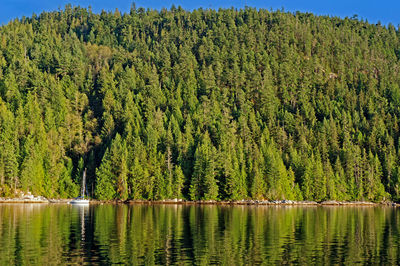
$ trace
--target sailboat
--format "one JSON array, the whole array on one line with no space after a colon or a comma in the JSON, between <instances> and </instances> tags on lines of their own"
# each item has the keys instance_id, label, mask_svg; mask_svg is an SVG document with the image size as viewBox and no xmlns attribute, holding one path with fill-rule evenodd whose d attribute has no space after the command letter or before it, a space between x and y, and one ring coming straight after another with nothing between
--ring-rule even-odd
<instances>
[{"instance_id":1,"label":"sailboat","mask_svg":"<svg viewBox=\"0 0 400 266\"><path fill-rule=\"evenodd\" d=\"M78 197L68 202L70 204L88 205L89 203L89 199L85 199L86 185L86 167L83 174L82 182L81 195Z\"/></svg>"}]
</instances>

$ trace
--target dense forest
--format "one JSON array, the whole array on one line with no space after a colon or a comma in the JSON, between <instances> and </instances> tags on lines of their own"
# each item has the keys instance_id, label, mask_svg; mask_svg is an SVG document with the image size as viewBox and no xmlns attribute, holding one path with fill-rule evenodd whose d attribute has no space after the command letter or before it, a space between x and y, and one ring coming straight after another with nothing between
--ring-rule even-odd
<instances>
[{"instance_id":1,"label":"dense forest","mask_svg":"<svg viewBox=\"0 0 400 266\"><path fill-rule=\"evenodd\" d=\"M0 196L9 196L18 191L27 191L48 197L72 197L78 195L83 171L87 167L87 183L90 196L100 199L163 199L180 198L194 200L289 199L294 200L400 200L399 120L400 114L400 31L393 26L376 25L353 18L342 18L250 8L240 9L201 9L187 11L179 7L157 11L133 7L129 13L114 12L95 14L89 9L67 6L63 10L17 19L0 28Z\"/></svg>"}]
</instances>

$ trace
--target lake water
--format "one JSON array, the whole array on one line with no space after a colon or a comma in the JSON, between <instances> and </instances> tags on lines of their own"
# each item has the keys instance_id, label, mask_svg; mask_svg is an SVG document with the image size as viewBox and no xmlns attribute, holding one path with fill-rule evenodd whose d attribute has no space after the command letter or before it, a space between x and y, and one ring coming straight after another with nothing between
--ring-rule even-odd
<instances>
[{"instance_id":1,"label":"lake water","mask_svg":"<svg viewBox=\"0 0 400 266\"><path fill-rule=\"evenodd\" d=\"M291 264L400 264L400 210L387 207L317 207L251 206L228 206L142 205L93 205L85 207L51 204L0 204L0 265L29 265L90 264L169 265L173 264L202 265L215 264L224 265Z\"/></svg>"}]
</instances>

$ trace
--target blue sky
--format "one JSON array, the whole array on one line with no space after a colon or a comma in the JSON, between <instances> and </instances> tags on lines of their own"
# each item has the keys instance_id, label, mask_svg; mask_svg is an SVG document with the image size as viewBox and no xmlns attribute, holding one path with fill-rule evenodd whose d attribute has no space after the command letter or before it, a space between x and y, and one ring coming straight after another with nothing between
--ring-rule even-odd
<instances>
[{"instance_id":1,"label":"blue sky","mask_svg":"<svg viewBox=\"0 0 400 266\"><path fill-rule=\"evenodd\" d=\"M233 6L239 8L246 6L270 9L274 10L284 8L284 10L292 12L298 11L309 12L320 15L326 15L344 17L351 17L357 13L359 18L366 19L371 23L376 23L379 21L385 25L391 23L397 28L400 23L400 18L399 14L400 8L400 1L390 0L373 1L367 0L267 0L225 0L215 1L207 0L189 1L177 0L173 1L167 0L138 0L136 1L126 0L44 0L1 0L0 19L0 24L5 24L14 18L29 17L34 13L39 14L43 11L53 11L63 7L69 3L83 7L91 6L93 11L97 13L103 10L114 11L116 7L123 12L129 12L130 7L132 2L135 2L137 7L144 7L148 8L159 9L163 7L170 8L172 4L179 5L186 9L193 9L201 7L217 9L221 7L228 8Z\"/></svg>"}]
</instances>

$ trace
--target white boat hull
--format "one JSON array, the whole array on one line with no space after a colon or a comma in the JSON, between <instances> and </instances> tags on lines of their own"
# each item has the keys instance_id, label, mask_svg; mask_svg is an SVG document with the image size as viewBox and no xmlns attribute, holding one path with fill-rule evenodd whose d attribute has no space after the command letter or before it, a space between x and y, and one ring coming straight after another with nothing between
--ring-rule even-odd
<instances>
[{"instance_id":1,"label":"white boat hull","mask_svg":"<svg viewBox=\"0 0 400 266\"><path fill-rule=\"evenodd\" d=\"M83 205L88 205L90 201L89 200L79 199L75 199L73 200L67 203L70 203L68 204Z\"/></svg>"}]
</instances>

